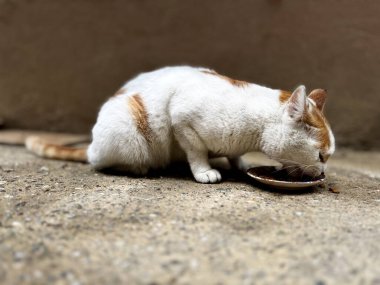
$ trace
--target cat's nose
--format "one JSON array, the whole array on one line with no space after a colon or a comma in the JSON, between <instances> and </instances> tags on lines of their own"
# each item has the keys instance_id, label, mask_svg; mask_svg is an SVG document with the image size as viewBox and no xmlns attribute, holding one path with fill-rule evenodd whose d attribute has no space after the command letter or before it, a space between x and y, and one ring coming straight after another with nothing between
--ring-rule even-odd
<instances>
[{"instance_id":1,"label":"cat's nose","mask_svg":"<svg viewBox=\"0 0 380 285\"><path fill-rule=\"evenodd\" d=\"M324 171L323 172L322 170L321 175L324 175Z\"/></svg>"}]
</instances>

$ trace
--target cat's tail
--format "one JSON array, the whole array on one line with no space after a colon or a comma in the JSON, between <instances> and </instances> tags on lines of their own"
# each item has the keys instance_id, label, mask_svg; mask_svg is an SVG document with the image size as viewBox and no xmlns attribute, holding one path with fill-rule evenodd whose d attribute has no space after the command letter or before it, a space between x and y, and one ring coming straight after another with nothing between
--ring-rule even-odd
<instances>
[{"instance_id":1,"label":"cat's tail","mask_svg":"<svg viewBox=\"0 0 380 285\"><path fill-rule=\"evenodd\" d=\"M28 136L25 141L26 148L36 154L42 157L53 159L73 161L82 162L87 162L87 147L72 147L53 144L44 141L41 137L37 136Z\"/></svg>"}]
</instances>

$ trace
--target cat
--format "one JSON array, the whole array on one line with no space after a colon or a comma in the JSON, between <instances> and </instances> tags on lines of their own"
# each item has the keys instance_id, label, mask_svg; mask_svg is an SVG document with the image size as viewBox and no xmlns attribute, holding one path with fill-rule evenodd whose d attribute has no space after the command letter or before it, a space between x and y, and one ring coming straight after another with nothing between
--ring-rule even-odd
<instances>
[{"instance_id":1,"label":"cat","mask_svg":"<svg viewBox=\"0 0 380 285\"><path fill-rule=\"evenodd\" d=\"M102 106L92 132L92 142L87 149L78 149L48 144L38 137L29 137L26 141L27 148L41 156L59 159L87 161L96 169L115 167L143 176L151 169L164 168L172 162L187 160L196 181L203 183L216 183L221 181L221 173L210 166L209 157L227 157L232 164L245 171L247 167L239 157L247 152L261 151L271 158L278 161L291 173L299 171L311 176L317 176L325 172L327 159L335 152L335 141L330 126L323 113L327 92L322 89L313 90L307 97L304 85L299 86L292 92L272 89L243 81L233 79L206 68L182 66L164 68L141 74L128 82Z\"/></svg>"}]
</instances>

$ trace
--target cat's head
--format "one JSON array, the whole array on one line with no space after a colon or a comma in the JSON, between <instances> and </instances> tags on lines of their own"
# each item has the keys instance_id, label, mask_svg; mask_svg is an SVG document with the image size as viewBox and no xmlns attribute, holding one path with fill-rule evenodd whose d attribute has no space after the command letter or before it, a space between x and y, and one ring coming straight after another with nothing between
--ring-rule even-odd
<instances>
[{"instance_id":1,"label":"cat's head","mask_svg":"<svg viewBox=\"0 0 380 285\"><path fill-rule=\"evenodd\" d=\"M325 90L321 89L314 90L307 96L306 91L304 86L300 86L292 93L282 92L280 97L281 105L281 118L273 130L275 132L276 142L264 152L284 165L282 166L287 169L288 173L297 175L304 174L312 176L317 176L324 172L326 168L326 163L328 159L335 151L335 140L329 124L323 114L323 110L327 94Z\"/></svg>"}]
</instances>

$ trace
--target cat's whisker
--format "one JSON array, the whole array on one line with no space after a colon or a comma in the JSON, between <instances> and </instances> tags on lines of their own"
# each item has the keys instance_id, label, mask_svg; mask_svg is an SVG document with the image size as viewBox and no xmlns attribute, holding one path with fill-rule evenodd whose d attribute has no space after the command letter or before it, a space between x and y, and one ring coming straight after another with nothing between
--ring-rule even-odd
<instances>
[{"instance_id":1,"label":"cat's whisker","mask_svg":"<svg viewBox=\"0 0 380 285\"><path fill-rule=\"evenodd\" d=\"M287 166L286 166L278 170L274 171L274 173L280 172L280 171L295 167L294 165L289 165Z\"/></svg>"},{"instance_id":2,"label":"cat's whisker","mask_svg":"<svg viewBox=\"0 0 380 285\"><path fill-rule=\"evenodd\" d=\"M288 173L290 175L295 172L299 170L299 168L295 167L296 168L292 171Z\"/></svg>"},{"instance_id":3,"label":"cat's whisker","mask_svg":"<svg viewBox=\"0 0 380 285\"><path fill-rule=\"evenodd\" d=\"M286 169L288 169L293 167L297 168L294 170L289 172L289 174L291 174L293 173L298 169L302 170L301 176L303 176L308 169L314 169L318 170L318 167L314 165L309 165L298 162L292 160L286 159L280 159L279 161L283 163L290 163L293 165L288 165L282 168L281 170Z\"/></svg>"},{"instance_id":4,"label":"cat's whisker","mask_svg":"<svg viewBox=\"0 0 380 285\"><path fill-rule=\"evenodd\" d=\"M304 168L303 169L301 176L303 176L305 172L308 168L317 168L313 165L308 165Z\"/></svg>"},{"instance_id":5,"label":"cat's whisker","mask_svg":"<svg viewBox=\"0 0 380 285\"><path fill-rule=\"evenodd\" d=\"M287 173L289 174L290 175L299 170L301 170L301 176L304 176L306 171L311 168L312 169L319 169L314 165L309 165L298 163L298 165L288 165L284 167L279 170L278 170L273 173L276 173L280 171L295 168ZM315 176L314 174L314 176L313 179ZM288 161L290 161L289 159Z\"/></svg>"}]
</instances>

